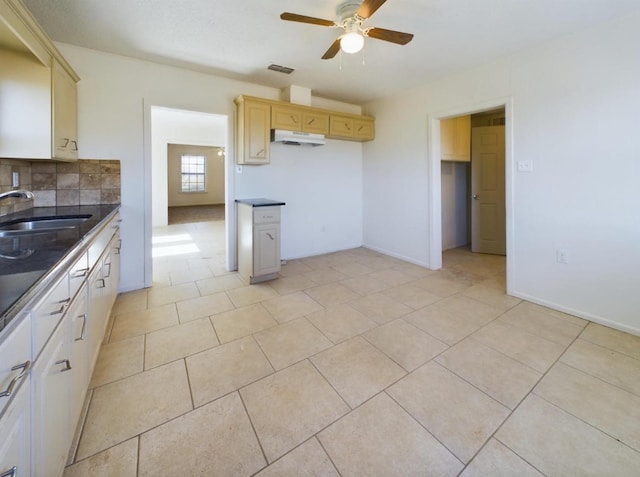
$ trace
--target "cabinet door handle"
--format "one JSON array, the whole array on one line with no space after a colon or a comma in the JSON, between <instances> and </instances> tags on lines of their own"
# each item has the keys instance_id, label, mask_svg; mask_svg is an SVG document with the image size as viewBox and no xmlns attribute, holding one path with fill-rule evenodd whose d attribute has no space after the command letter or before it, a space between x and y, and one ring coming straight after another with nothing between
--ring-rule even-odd
<instances>
[{"instance_id":1,"label":"cabinet door handle","mask_svg":"<svg viewBox=\"0 0 640 477\"><path fill-rule=\"evenodd\" d=\"M55 364L58 365L65 364L65 368L64 368L59 372L64 372L72 370L72 366L70 364L70 360L68 359L61 359L63 360L56 361Z\"/></svg>"},{"instance_id":2,"label":"cabinet door handle","mask_svg":"<svg viewBox=\"0 0 640 477\"><path fill-rule=\"evenodd\" d=\"M104 279L98 279L97 281L96 279L97 288L104 288L106 287L106 283ZM99 281L101 283L98 285Z\"/></svg>"},{"instance_id":3,"label":"cabinet door handle","mask_svg":"<svg viewBox=\"0 0 640 477\"><path fill-rule=\"evenodd\" d=\"M21 369L22 369L21 373L13 378L9 384L6 390L0 393L0 397L7 397L11 395L16 384L26 373L29 369L32 361L27 360L26 362L15 366L11 368L11 371L15 371Z\"/></svg>"},{"instance_id":4,"label":"cabinet door handle","mask_svg":"<svg viewBox=\"0 0 640 477\"><path fill-rule=\"evenodd\" d=\"M78 151L78 144L76 140L72 140L69 142L73 143L74 146L73 151Z\"/></svg>"},{"instance_id":5,"label":"cabinet door handle","mask_svg":"<svg viewBox=\"0 0 640 477\"><path fill-rule=\"evenodd\" d=\"M64 312L68 306L70 301L70 298L68 298L61 301L61 305L59 309L54 311L49 314L51 315L55 315L64 313Z\"/></svg>"},{"instance_id":6,"label":"cabinet door handle","mask_svg":"<svg viewBox=\"0 0 640 477\"><path fill-rule=\"evenodd\" d=\"M14 466L14 467L5 472L4 471L1 475L0 473L0 477L17 477L17 466Z\"/></svg>"},{"instance_id":7,"label":"cabinet door handle","mask_svg":"<svg viewBox=\"0 0 640 477\"><path fill-rule=\"evenodd\" d=\"M315 118L311 118L310 122L309 120L307 124L310 125L315 121Z\"/></svg>"},{"instance_id":8,"label":"cabinet door handle","mask_svg":"<svg viewBox=\"0 0 640 477\"><path fill-rule=\"evenodd\" d=\"M109 278L110 276L111 267L111 263L107 263L103 265L106 267L108 267L106 273L104 274L104 278Z\"/></svg>"},{"instance_id":9,"label":"cabinet door handle","mask_svg":"<svg viewBox=\"0 0 640 477\"><path fill-rule=\"evenodd\" d=\"M114 251L115 255L120 255L121 248L120 247L116 247L115 249L114 247Z\"/></svg>"},{"instance_id":10,"label":"cabinet door handle","mask_svg":"<svg viewBox=\"0 0 640 477\"><path fill-rule=\"evenodd\" d=\"M60 147L62 148L66 148L68 145L70 141L71 140L67 138L63 138L64 144Z\"/></svg>"},{"instance_id":11,"label":"cabinet door handle","mask_svg":"<svg viewBox=\"0 0 640 477\"><path fill-rule=\"evenodd\" d=\"M257 152L256 156L260 156L264 153L264 149L261 149L261 150Z\"/></svg>"},{"instance_id":12,"label":"cabinet door handle","mask_svg":"<svg viewBox=\"0 0 640 477\"><path fill-rule=\"evenodd\" d=\"M271 240L275 240L273 236L269 233L266 233L266 234Z\"/></svg>"},{"instance_id":13,"label":"cabinet door handle","mask_svg":"<svg viewBox=\"0 0 640 477\"><path fill-rule=\"evenodd\" d=\"M81 331L80 337L75 339L75 341L80 341L84 340L84 336L86 325L86 321L87 315L85 314L81 314L83 315L78 315L78 317L82 317L83 321Z\"/></svg>"},{"instance_id":14,"label":"cabinet door handle","mask_svg":"<svg viewBox=\"0 0 640 477\"><path fill-rule=\"evenodd\" d=\"M89 269L87 268L83 269L80 269L75 272L71 277L73 279L86 277L88 274Z\"/></svg>"},{"instance_id":15,"label":"cabinet door handle","mask_svg":"<svg viewBox=\"0 0 640 477\"><path fill-rule=\"evenodd\" d=\"M297 121L295 116L294 115L290 115L290 117L293 123L296 124L297 124Z\"/></svg>"}]
</instances>

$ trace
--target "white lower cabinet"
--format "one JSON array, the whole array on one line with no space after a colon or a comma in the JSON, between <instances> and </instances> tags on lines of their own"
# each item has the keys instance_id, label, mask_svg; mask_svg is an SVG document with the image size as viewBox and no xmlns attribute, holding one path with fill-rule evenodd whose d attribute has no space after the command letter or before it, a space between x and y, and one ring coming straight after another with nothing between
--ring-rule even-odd
<instances>
[{"instance_id":1,"label":"white lower cabinet","mask_svg":"<svg viewBox=\"0 0 640 477\"><path fill-rule=\"evenodd\" d=\"M120 267L119 260L120 240L117 216L101 231L90 246L89 253L85 253L44 293L27 306L16 328L0 345L0 476L32 477L58 477L63 474L69 451L82 410L86 393L111 310L117 294ZM92 245L96 243L101 244L101 254Z\"/></svg>"},{"instance_id":2,"label":"white lower cabinet","mask_svg":"<svg viewBox=\"0 0 640 477\"><path fill-rule=\"evenodd\" d=\"M0 476L13 477L26 477L37 474L31 472L30 440L31 436L31 393L29 376L27 375L16 390L12 400L6 408L4 413L0 419Z\"/></svg>"},{"instance_id":3,"label":"white lower cabinet","mask_svg":"<svg viewBox=\"0 0 640 477\"><path fill-rule=\"evenodd\" d=\"M69 330L69 323L66 319L61 322L32 369L33 391L33 424L32 447L33 476L58 476L62 474L65 464L71 440L72 428L70 402L73 381L74 365Z\"/></svg>"},{"instance_id":4,"label":"white lower cabinet","mask_svg":"<svg viewBox=\"0 0 640 477\"><path fill-rule=\"evenodd\" d=\"M272 223L270 224L264 224L254 225L253 235L254 239L253 259L254 275L258 277L279 272L280 268L280 223Z\"/></svg>"}]
</instances>

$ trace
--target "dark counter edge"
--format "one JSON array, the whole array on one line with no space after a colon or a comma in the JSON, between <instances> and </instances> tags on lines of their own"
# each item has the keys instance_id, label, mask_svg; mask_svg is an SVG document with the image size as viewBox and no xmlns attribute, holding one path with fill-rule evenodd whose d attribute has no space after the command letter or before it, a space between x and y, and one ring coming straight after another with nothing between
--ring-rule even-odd
<instances>
[{"instance_id":1,"label":"dark counter edge","mask_svg":"<svg viewBox=\"0 0 640 477\"><path fill-rule=\"evenodd\" d=\"M262 198L255 199L236 199L235 202L240 204L249 205L253 207L283 206L287 204L285 202Z\"/></svg>"},{"instance_id":2,"label":"dark counter edge","mask_svg":"<svg viewBox=\"0 0 640 477\"><path fill-rule=\"evenodd\" d=\"M18 325L22 321L19 317L15 319L23 310L28 309L28 305L45 290L59 279L66 271L65 269L78 259L88 248L92 240L99 235L111 219L117 214L120 209L120 204L114 204L113 209L106 215L88 232L53 266L39 279L9 308L4 312L0 318L6 325L0 331L0 346Z\"/></svg>"}]
</instances>

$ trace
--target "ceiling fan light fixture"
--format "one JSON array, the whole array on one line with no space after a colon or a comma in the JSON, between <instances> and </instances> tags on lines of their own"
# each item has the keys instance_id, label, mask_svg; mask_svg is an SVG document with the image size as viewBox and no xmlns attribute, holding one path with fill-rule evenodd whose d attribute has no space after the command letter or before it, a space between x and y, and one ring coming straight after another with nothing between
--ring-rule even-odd
<instances>
[{"instance_id":1,"label":"ceiling fan light fixture","mask_svg":"<svg viewBox=\"0 0 640 477\"><path fill-rule=\"evenodd\" d=\"M362 50L364 43L364 37L357 32L351 31L342 36L340 42L340 46L342 51L348 54L353 54L358 52Z\"/></svg>"}]
</instances>

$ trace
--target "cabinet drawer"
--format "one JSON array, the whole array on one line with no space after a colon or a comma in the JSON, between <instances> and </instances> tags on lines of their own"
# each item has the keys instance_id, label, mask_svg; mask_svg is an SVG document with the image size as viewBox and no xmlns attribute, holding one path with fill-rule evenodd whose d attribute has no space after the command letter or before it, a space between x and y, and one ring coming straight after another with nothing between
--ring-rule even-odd
<instances>
[{"instance_id":1,"label":"cabinet drawer","mask_svg":"<svg viewBox=\"0 0 640 477\"><path fill-rule=\"evenodd\" d=\"M50 292L35 305L31 312L31 317L33 333L32 343L33 347L32 357L35 360L53 332L57 325L63 317L71 301L70 297L69 288L68 276L66 273L55 285L51 287Z\"/></svg>"},{"instance_id":2,"label":"cabinet drawer","mask_svg":"<svg viewBox=\"0 0 640 477\"><path fill-rule=\"evenodd\" d=\"M18 324L16 329L0 345L0 395L0 416L3 411L20 386L23 380L27 379L26 373L28 372L31 364L31 326L30 315L14 317Z\"/></svg>"},{"instance_id":3,"label":"cabinet drawer","mask_svg":"<svg viewBox=\"0 0 640 477\"><path fill-rule=\"evenodd\" d=\"M86 251L71 267L69 271L69 278L70 296L74 297L80 288L85 282L89 272L88 258L88 254Z\"/></svg>"},{"instance_id":4,"label":"cabinet drawer","mask_svg":"<svg viewBox=\"0 0 640 477\"><path fill-rule=\"evenodd\" d=\"M253 210L253 224L269 223L280 222L280 207L255 207Z\"/></svg>"}]
</instances>

